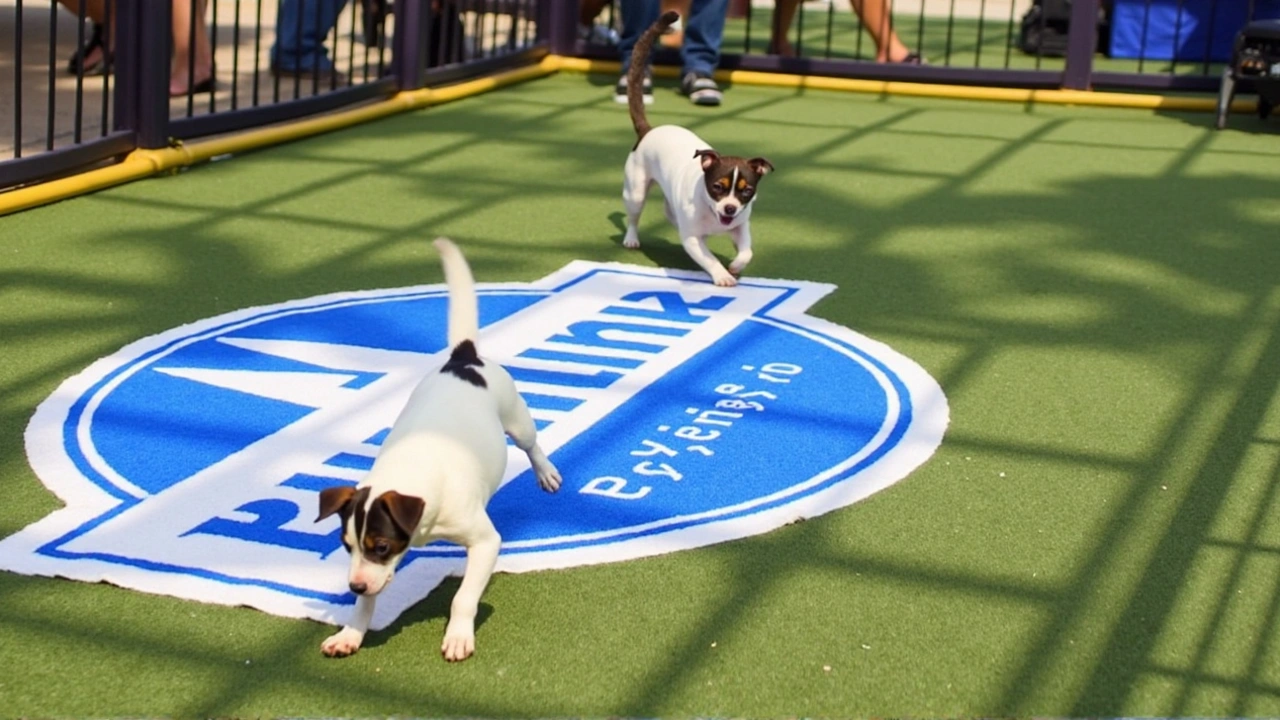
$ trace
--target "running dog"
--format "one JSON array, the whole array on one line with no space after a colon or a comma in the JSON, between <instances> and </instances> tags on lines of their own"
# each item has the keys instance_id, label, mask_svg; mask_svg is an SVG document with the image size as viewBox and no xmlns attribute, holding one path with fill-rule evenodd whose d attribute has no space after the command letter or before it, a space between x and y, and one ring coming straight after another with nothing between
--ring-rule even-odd
<instances>
[{"instance_id":1,"label":"running dog","mask_svg":"<svg viewBox=\"0 0 1280 720\"><path fill-rule=\"evenodd\" d=\"M670 10L642 34L634 47L627 77L627 99L637 141L624 166L623 198L627 216L627 227L622 245L633 250L640 245L637 226L650 186L656 182L665 196L667 218L677 228L685 252L707 272L717 286L733 286L753 256L749 220L758 181L774 169L772 164L762 156L749 159L719 154L689 129L673 125L651 127L646 117L642 91L645 70L654 40L680 17ZM707 248L706 237L718 233L729 233L737 252L727 270Z\"/></svg>"},{"instance_id":2,"label":"running dog","mask_svg":"<svg viewBox=\"0 0 1280 720\"><path fill-rule=\"evenodd\" d=\"M480 357L477 350L478 306L472 273L459 248L444 238L434 242L441 255L449 295L448 341L452 351L443 367L428 374L414 389L386 439L368 475L356 486L329 487L320 493L318 522L337 513L341 518L342 542L351 555L349 586L358 599L350 622L321 644L323 654L336 658L358 651L373 615L377 595L387 586L408 549L442 538L466 547L466 571L452 603L441 651L447 661L462 661L474 653L474 624L478 603L493 570L501 541L485 509L500 484L507 465L506 433L527 455L541 489L551 493L559 489L562 477L536 442L535 424L510 375L498 364Z\"/></svg>"}]
</instances>

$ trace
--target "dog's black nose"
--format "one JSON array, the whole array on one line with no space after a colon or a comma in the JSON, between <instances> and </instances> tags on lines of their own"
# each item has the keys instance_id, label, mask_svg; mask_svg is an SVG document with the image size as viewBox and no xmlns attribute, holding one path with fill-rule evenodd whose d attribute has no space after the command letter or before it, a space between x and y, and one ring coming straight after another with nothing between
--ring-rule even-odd
<instances>
[{"instance_id":1,"label":"dog's black nose","mask_svg":"<svg viewBox=\"0 0 1280 720\"><path fill-rule=\"evenodd\" d=\"M724 208L724 214L727 216L732 216L736 215L738 208L732 205L726 205Z\"/></svg>"},{"instance_id":2,"label":"dog's black nose","mask_svg":"<svg viewBox=\"0 0 1280 720\"><path fill-rule=\"evenodd\" d=\"M351 582L349 585L351 591L358 595L362 595L366 592L367 588L367 584L363 583Z\"/></svg>"}]
</instances>

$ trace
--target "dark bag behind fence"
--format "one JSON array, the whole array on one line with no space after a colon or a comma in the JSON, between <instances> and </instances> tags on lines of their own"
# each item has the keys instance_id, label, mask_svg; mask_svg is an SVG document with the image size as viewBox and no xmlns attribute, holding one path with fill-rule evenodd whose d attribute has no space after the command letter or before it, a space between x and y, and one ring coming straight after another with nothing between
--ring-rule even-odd
<instances>
[{"instance_id":1,"label":"dark bag behind fence","mask_svg":"<svg viewBox=\"0 0 1280 720\"><path fill-rule=\"evenodd\" d=\"M430 68L465 60L465 31L458 5L452 0L433 0L430 5L428 37L429 46L426 67ZM361 0L364 41L367 46L375 46L384 41L386 17L391 13L391 4L386 0Z\"/></svg>"},{"instance_id":2,"label":"dark bag behind fence","mask_svg":"<svg viewBox=\"0 0 1280 720\"><path fill-rule=\"evenodd\" d=\"M1061 58L1066 54L1072 9L1070 0L1034 0L1032 7L1022 16L1018 47L1027 54ZM1106 53L1110 37L1107 7L1107 2L1100 2L1096 29L1097 35L1096 47L1098 51Z\"/></svg>"}]
</instances>

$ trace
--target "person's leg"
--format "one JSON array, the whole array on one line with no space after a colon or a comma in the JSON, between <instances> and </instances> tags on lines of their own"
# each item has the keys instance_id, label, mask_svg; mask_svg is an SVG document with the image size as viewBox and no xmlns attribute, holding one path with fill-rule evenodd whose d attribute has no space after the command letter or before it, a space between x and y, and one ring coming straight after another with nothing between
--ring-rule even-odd
<instances>
[{"instance_id":1,"label":"person's leg","mask_svg":"<svg viewBox=\"0 0 1280 720\"><path fill-rule=\"evenodd\" d=\"M619 43L620 58L622 65L622 72L624 76L630 63L631 53L640 35L657 20L660 14L659 0L620 0L622 27Z\"/></svg>"},{"instance_id":2,"label":"person's leg","mask_svg":"<svg viewBox=\"0 0 1280 720\"><path fill-rule=\"evenodd\" d=\"M789 57L795 56L795 52L788 38L790 28L801 0L775 0L775 7L772 17L771 34L768 53Z\"/></svg>"},{"instance_id":3,"label":"person's leg","mask_svg":"<svg viewBox=\"0 0 1280 720\"><path fill-rule=\"evenodd\" d=\"M276 21L276 39L271 52L272 66L278 70L308 72L314 69L324 72L332 71L333 65L324 42L336 24L339 15L345 6L348 0L281 0Z\"/></svg>"},{"instance_id":4,"label":"person's leg","mask_svg":"<svg viewBox=\"0 0 1280 720\"><path fill-rule=\"evenodd\" d=\"M893 29L887 0L851 0L852 7L875 42L877 50L876 62L902 62L911 54L909 49L903 44Z\"/></svg>"},{"instance_id":5,"label":"person's leg","mask_svg":"<svg viewBox=\"0 0 1280 720\"><path fill-rule=\"evenodd\" d=\"M183 95L193 88L199 88L212 80L213 64L211 47L205 19L207 0L172 0L172 22L173 50L169 91L171 95Z\"/></svg>"},{"instance_id":6,"label":"person's leg","mask_svg":"<svg viewBox=\"0 0 1280 720\"><path fill-rule=\"evenodd\" d=\"M682 48L682 76L691 73L710 76L718 66L721 46L728 7L728 0L692 0L689 15L685 20L685 41Z\"/></svg>"}]
</instances>

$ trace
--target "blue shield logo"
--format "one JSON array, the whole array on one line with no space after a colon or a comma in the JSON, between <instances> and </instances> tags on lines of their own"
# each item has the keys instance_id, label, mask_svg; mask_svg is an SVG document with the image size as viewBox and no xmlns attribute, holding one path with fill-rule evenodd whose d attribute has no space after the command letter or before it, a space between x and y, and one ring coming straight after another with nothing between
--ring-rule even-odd
<instances>
[{"instance_id":1,"label":"blue shield logo","mask_svg":"<svg viewBox=\"0 0 1280 720\"><path fill-rule=\"evenodd\" d=\"M523 453L511 448L506 478L488 508L503 541L498 570L516 572L624 560L733 540L849 505L902 479L937 449L949 418L945 397L935 381L916 364L884 345L803 313L834 286L795 281L748 279L733 289L717 288L698 275L622 265L575 262L537 283L480 285L481 353L509 368L539 427L540 441L566 480L556 496L538 491ZM336 518L313 524L320 489L360 481L414 384L443 361L447 299L443 285L329 295L233 312L137 341L68 380L37 409L25 437L32 468L68 506L0 542L0 569L98 582L210 602L247 605L285 616L341 623L352 603ZM373 628L383 627L464 564L461 548L440 542L413 550L380 600Z\"/></svg>"}]
</instances>

